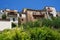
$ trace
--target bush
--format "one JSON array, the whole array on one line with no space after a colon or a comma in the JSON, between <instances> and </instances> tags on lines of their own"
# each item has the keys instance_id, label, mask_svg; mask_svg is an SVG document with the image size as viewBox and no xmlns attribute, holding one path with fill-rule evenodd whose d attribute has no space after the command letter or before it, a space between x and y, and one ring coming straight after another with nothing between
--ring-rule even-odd
<instances>
[{"instance_id":1,"label":"bush","mask_svg":"<svg viewBox=\"0 0 60 40\"><path fill-rule=\"evenodd\" d=\"M51 27L52 25L52 21L48 19L44 19L40 21L42 21L42 26L44 26Z\"/></svg>"},{"instance_id":2,"label":"bush","mask_svg":"<svg viewBox=\"0 0 60 40\"><path fill-rule=\"evenodd\" d=\"M55 18L52 22L52 26L55 28L60 28L60 18Z\"/></svg>"},{"instance_id":3,"label":"bush","mask_svg":"<svg viewBox=\"0 0 60 40\"><path fill-rule=\"evenodd\" d=\"M41 27L43 28L33 28L33 31L32 28L30 32L31 34L31 39L34 40L60 40L60 33L58 33L58 32L46 27Z\"/></svg>"},{"instance_id":4,"label":"bush","mask_svg":"<svg viewBox=\"0 0 60 40\"><path fill-rule=\"evenodd\" d=\"M3 14L2 17L2 19L6 19L6 14Z\"/></svg>"},{"instance_id":5,"label":"bush","mask_svg":"<svg viewBox=\"0 0 60 40\"><path fill-rule=\"evenodd\" d=\"M3 32L0 34L0 40L60 40L60 33L55 30L51 29L47 27L40 27L42 28L38 27L34 27L36 28L31 28L28 30L24 30L26 29L21 30L21 28L19 28L13 29L9 31Z\"/></svg>"},{"instance_id":6,"label":"bush","mask_svg":"<svg viewBox=\"0 0 60 40\"><path fill-rule=\"evenodd\" d=\"M42 26L42 21L40 20L36 20L38 21L31 22L25 23L27 24L22 24L22 25L25 29L28 28L40 27Z\"/></svg>"}]
</instances>

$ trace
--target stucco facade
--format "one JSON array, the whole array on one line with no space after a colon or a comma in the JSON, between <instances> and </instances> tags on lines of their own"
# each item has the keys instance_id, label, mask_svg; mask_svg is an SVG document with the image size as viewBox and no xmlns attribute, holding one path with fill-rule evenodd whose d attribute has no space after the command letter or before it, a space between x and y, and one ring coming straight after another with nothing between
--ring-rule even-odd
<instances>
[{"instance_id":1,"label":"stucco facade","mask_svg":"<svg viewBox=\"0 0 60 40\"><path fill-rule=\"evenodd\" d=\"M24 8L26 9L23 9L22 13L19 15L21 15L20 18L21 23L29 22L30 21L34 21L38 19L46 18L47 20L47 18L50 19L52 18L50 17L56 17L57 15L56 9L53 7L45 7L44 9L40 10L28 9ZM23 13L25 17L23 19L23 15L22 15Z\"/></svg>"}]
</instances>

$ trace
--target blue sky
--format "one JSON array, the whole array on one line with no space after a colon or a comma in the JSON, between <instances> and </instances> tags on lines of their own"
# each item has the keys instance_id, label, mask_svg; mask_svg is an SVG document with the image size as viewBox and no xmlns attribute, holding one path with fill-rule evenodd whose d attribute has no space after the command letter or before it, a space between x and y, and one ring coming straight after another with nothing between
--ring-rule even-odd
<instances>
[{"instance_id":1,"label":"blue sky","mask_svg":"<svg viewBox=\"0 0 60 40\"><path fill-rule=\"evenodd\" d=\"M46 6L53 6L58 10L56 11L60 11L60 0L0 0L0 9L3 9L8 8L14 10L15 9L20 11L24 8L28 8L35 9L42 9Z\"/></svg>"}]
</instances>

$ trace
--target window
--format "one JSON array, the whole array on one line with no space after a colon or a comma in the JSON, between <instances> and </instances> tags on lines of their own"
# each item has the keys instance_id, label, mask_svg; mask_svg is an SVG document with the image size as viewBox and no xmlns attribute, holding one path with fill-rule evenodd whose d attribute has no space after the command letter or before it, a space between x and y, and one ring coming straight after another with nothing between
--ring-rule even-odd
<instances>
[{"instance_id":1,"label":"window","mask_svg":"<svg viewBox=\"0 0 60 40\"><path fill-rule=\"evenodd\" d=\"M23 19L22 20L23 22Z\"/></svg>"},{"instance_id":2,"label":"window","mask_svg":"<svg viewBox=\"0 0 60 40\"><path fill-rule=\"evenodd\" d=\"M13 18L13 21L15 21L15 18Z\"/></svg>"},{"instance_id":3,"label":"window","mask_svg":"<svg viewBox=\"0 0 60 40\"><path fill-rule=\"evenodd\" d=\"M22 16L20 13L20 18Z\"/></svg>"},{"instance_id":4,"label":"window","mask_svg":"<svg viewBox=\"0 0 60 40\"><path fill-rule=\"evenodd\" d=\"M13 12L9 12L8 15L15 15L15 13Z\"/></svg>"}]
</instances>

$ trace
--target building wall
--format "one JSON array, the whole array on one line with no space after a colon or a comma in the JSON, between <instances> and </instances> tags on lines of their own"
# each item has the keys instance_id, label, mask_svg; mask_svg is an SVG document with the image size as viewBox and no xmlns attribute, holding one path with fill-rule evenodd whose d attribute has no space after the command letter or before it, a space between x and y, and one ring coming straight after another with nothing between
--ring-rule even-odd
<instances>
[{"instance_id":1,"label":"building wall","mask_svg":"<svg viewBox=\"0 0 60 40\"><path fill-rule=\"evenodd\" d=\"M60 17L60 11L58 12L57 13L58 17Z\"/></svg>"},{"instance_id":2,"label":"building wall","mask_svg":"<svg viewBox=\"0 0 60 40\"><path fill-rule=\"evenodd\" d=\"M11 29L12 27L11 26L11 22L9 21L0 21L0 31L3 31L5 29Z\"/></svg>"},{"instance_id":3,"label":"building wall","mask_svg":"<svg viewBox=\"0 0 60 40\"><path fill-rule=\"evenodd\" d=\"M34 20L33 15L33 11L27 11L27 21L30 22L28 21L33 21Z\"/></svg>"},{"instance_id":4,"label":"building wall","mask_svg":"<svg viewBox=\"0 0 60 40\"><path fill-rule=\"evenodd\" d=\"M46 15L46 11L44 10L37 10L29 9L25 9L23 10L21 15L24 14L27 16L25 18L21 18L25 16L21 16L20 19L21 21L22 19L24 20L20 22L22 23L27 22L34 21L38 19L41 19L43 17L39 17L43 14L45 19L46 17L45 13ZM36 18L34 16L35 14Z\"/></svg>"},{"instance_id":5,"label":"building wall","mask_svg":"<svg viewBox=\"0 0 60 40\"><path fill-rule=\"evenodd\" d=\"M10 21L16 24L17 24L18 27L18 18L19 14L18 16L18 10L13 10L7 9L4 11L7 16L7 19L10 19Z\"/></svg>"},{"instance_id":6,"label":"building wall","mask_svg":"<svg viewBox=\"0 0 60 40\"><path fill-rule=\"evenodd\" d=\"M56 17L57 13L55 8L53 7L46 7L47 12L50 11L50 15L51 14L54 16L52 17Z\"/></svg>"},{"instance_id":7,"label":"building wall","mask_svg":"<svg viewBox=\"0 0 60 40\"><path fill-rule=\"evenodd\" d=\"M21 16L19 18L19 22L21 22L21 24L26 23L27 19L26 18L26 14L21 14Z\"/></svg>"},{"instance_id":8,"label":"building wall","mask_svg":"<svg viewBox=\"0 0 60 40\"><path fill-rule=\"evenodd\" d=\"M46 8L42 10L38 10L28 9L23 9L22 14L26 14L26 17L24 18L20 17L20 21L21 20L23 19L24 20L20 22L22 23L32 21L34 21L38 19L46 18L47 19L51 19L51 17L56 17L57 13L55 8L53 7L44 7Z\"/></svg>"},{"instance_id":9,"label":"building wall","mask_svg":"<svg viewBox=\"0 0 60 40\"><path fill-rule=\"evenodd\" d=\"M46 14L46 11L27 11L27 19L28 21L34 21L41 18L47 18L45 17L46 16L45 14ZM44 15L43 17L41 16ZM33 15L35 15L35 17ZM35 18L36 17L36 18Z\"/></svg>"}]
</instances>

